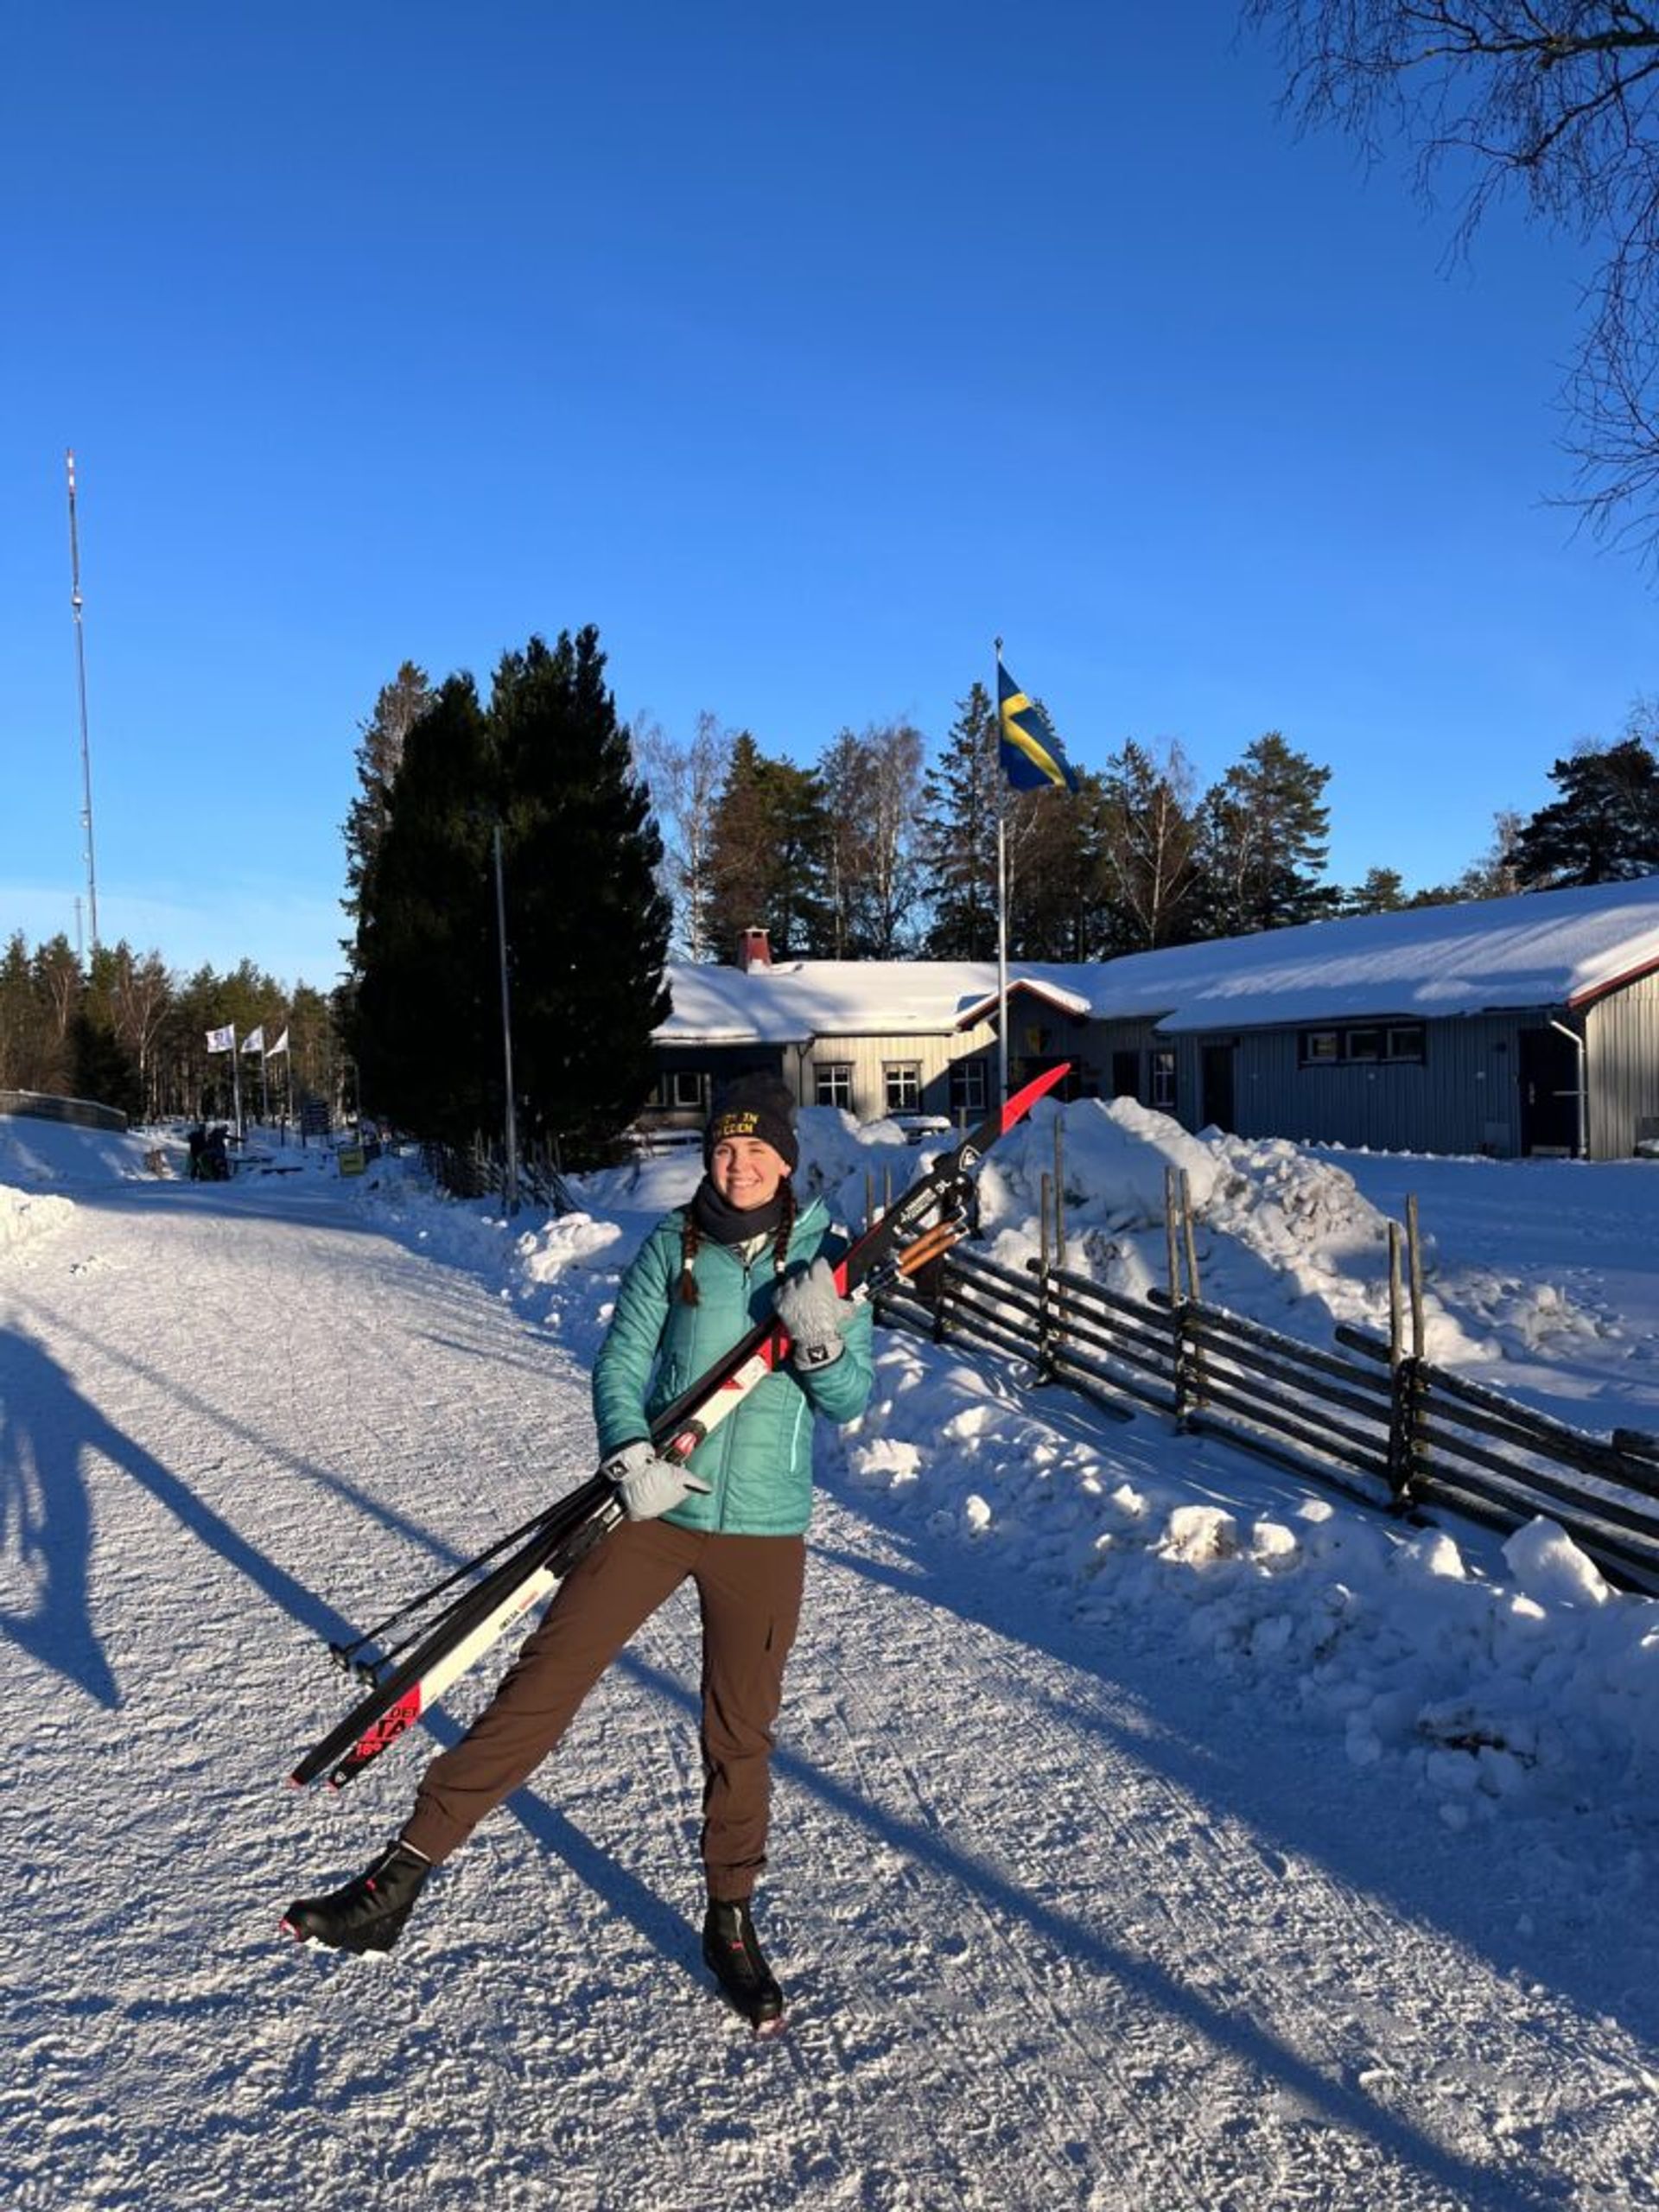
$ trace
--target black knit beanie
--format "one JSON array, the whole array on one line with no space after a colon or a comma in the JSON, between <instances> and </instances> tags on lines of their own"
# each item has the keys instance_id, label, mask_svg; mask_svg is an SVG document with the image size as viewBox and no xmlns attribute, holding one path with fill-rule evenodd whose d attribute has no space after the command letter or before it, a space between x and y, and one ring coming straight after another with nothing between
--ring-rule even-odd
<instances>
[{"instance_id":1,"label":"black knit beanie","mask_svg":"<svg viewBox=\"0 0 1659 2212\"><path fill-rule=\"evenodd\" d=\"M721 1141L741 1137L759 1139L771 1146L792 1173L798 1161L798 1147L794 1126L795 1103L786 1086L775 1076L756 1072L738 1077L716 1096L705 1133L703 1152L705 1167L711 1166L715 1147Z\"/></svg>"}]
</instances>

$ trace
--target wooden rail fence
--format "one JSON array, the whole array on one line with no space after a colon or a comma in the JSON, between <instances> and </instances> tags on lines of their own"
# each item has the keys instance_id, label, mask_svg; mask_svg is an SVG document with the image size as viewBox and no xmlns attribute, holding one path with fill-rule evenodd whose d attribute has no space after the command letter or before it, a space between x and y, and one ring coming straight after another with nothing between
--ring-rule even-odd
<instances>
[{"instance_id":1,"label":"wooden rail fence","mask_svg":"<svg viewBox=\"0 0 1659 2212\"><path fill-rule=\"evenodd\" d=\"M1018 1274L959 1244L918 1286L881 1301L884 1314L943 1338L963 1337L1030 1362L1039 1376L1079 1389L1109 1414L1127 1421L1138 1405L1168 1414L1181 1431L1208 1433L1368 1503L1408 1516L1435 1505L1508 1531L1541 1514L1560 1524L1616 1586L1659 1595L1659 1437L1623 1428L1601 1437L1566 1425L1433 1363L1425 1357L1422 1276L1415 1204L1408 1201L1407 1224L1390 1224L1390 1329L1387 1335L1339 1325L1333 1351L1314 1346L1202 1300L1190 1201L1184 1178L1171 1170L1165 1195L1168 1285L1138 1302L1065 1267L1064 1217L1045 1191L1040 1256ZM1058 1158L1053 1189L1065 1187Z\"/></svg>"}]
</instances>

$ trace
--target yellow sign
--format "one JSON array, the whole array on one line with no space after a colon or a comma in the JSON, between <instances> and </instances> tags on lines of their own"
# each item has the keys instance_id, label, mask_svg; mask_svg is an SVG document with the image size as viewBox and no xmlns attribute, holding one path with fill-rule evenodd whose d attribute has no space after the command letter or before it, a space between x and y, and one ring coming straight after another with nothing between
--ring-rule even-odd
<instances>
[{"instance_id":1,"label":"yellow sign","mask_svg":"<svg viewBox=\"0 0 1659 2212\"><path fill-rule=\"evenodd\" d=\"M365 1152L361 1147L343 1147L337 1154L339 1172L341 1176L356 1176L364 1173L365 1163Z\"/></svg>"}]
</instances>

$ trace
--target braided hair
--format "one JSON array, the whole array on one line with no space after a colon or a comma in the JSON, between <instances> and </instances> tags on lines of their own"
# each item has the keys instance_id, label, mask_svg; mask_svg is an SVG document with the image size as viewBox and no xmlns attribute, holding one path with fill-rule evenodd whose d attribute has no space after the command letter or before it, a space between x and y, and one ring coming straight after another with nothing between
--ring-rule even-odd
<instances>
[{"instance_id":1,"label":"braided hair","mask_svg":"<svg viewBox=\"0 0 1659 2212\"><path fill-rule=\"evenodd\" d=\"M694 1271L696 1256L702 1243L702 1230L696 1220L694 1204L682 1209L681 1260L677 1292L682 1303L694 1306L701 1301ZM779 1185L779 1218L772 1239L772 1268L775 1279L782 1277L786 1263L787 1253L797 1215L797 1204L791 1180L785 1176Z\"/></svg>"}]
</instances>

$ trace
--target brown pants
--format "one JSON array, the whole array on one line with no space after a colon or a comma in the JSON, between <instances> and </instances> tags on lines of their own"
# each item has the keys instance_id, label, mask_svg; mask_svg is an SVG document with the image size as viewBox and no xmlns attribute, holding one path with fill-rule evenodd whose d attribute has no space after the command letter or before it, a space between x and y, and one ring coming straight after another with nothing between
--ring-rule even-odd
<instances>
[{"instance_id":1,"label":"brown pants","mask_svg":"<svg viewBox=\"0 0 1659 2212\"><path fill-rule=\"evenodd\" d=\"M705 1781L702 1851L710 1897L727 1902L747 1898L765 1861L770 1801L770 1760L785 1667L798 1626L804 1571L804 1538L700 1534L653 1521L620 1525L567 1579L487 1706L457 1746L435 1758L423 1777L403 1840L436 1863L446 1858L555 1748L588 1691L641 1624L690 1576L698 1588L702 1626L702 1746Z\"/></svg>"}]
</instances>

